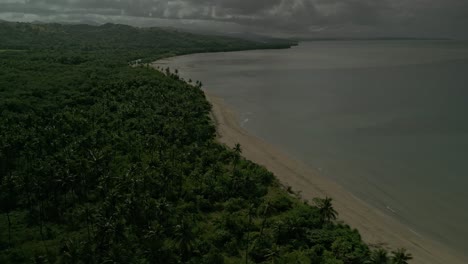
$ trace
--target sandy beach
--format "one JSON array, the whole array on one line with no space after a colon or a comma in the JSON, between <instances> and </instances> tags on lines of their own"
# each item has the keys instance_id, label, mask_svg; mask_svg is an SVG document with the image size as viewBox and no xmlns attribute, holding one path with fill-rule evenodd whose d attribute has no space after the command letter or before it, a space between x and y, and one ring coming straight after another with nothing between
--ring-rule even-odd
<instances>
[{"instance_id":1,"label":"sandy beach","mask_svg":"<svg viewBox=\"0 0 468 264\"><path fill-rule=\"evenodd\" d=\"M269 170L274 173L283 185L291 187L295 192L299 193L303 199L311 201L315 197L321 197L328 196L333 198L334 206L339 213L339 220L359 230L365 242L371 245L379 245L390 250L401 247L408 249L414 258L410 263L421 264L425 263L444 264L457 264L468 263L468 261L443 245L422 236L416 233L389 216L373 208L350 193L334 182L321 176L316 172L300 162L293 159L268 143L248 133L240 125L236 114L226 106L223 99L205 91L207 98L213 106L212 113L213 118L217 125L218 141L231 147L238 143L242 146L243 155L250 160L264 166Z\"/></svg>"}]
</instances>

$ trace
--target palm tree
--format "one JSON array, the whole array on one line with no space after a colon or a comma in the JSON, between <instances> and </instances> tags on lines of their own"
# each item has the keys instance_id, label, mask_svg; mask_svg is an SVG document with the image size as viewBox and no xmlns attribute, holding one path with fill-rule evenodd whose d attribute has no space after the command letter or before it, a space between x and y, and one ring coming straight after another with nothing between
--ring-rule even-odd
<instances>
[{"instance_id":1,"label":"palm tree","mask_svg":"<svg viewBox=\"0 0 468 264\"><path fill-rule=\"evenodd\" d=\"M388 252L384 249L380 248L372 252L370 262L368 263L373 264L390 264L390 260L388 254Z\"/></svg>"},{"instance_id":2,"label":"palm tree","mask_svg":"<svg viewBox=\"0 0 468 264\"><path fill-rule=\"evenodd\" d=\"M281 254L280 255L280 250L277 244L275 244L269 249L267 249L268 254L264 256L273 264L278 262L277 261L279 258Z\"/></svg>"},{"instance_id":3,"label":"palm tree","mask_svg":"<svg viewBox=\"0 0 468 264\"><path fill-rule=\"evenodd\" d=\"M187 261L191 254L195 237L192 230L192 227L188 221L184 219L182 221L180 225L178 225L176 231L175 236L177 239L178 248L179 248L181 256L183 261Z\"/></svg>"},{"instance_id":4,"label":"palm tree","mask_svg":"<svg viewBox=\"0 0 468 264\"><path fill-rule=\"evenodd\" d=\"M407 253L406 249L402 248L400 248L395 251L392 251L393 256L392 257L392 263L395 264L408 264L409 262L409 260L413 259L412 255L409 253Z\"/></svg>"},{"instance_id":5,"label":"palm tree","mask_svg":"<svg viewBox=\"0 0 468 264\"><path fill-rule=\"evenodd\" d=\"M237 143L234 147L233 149L234 153L233 158L233 166L234 164L233 170L235 170L235 168L240 159L242 151L241 147L239 143Z\"/></svg>"},{"instance_id":6,"label":"palm tree","mask_svg":"<svg viewBox=\"0 0 468 264\"><path fill-rule=\"evenodd\" d=\"M234 151L233 155L233 159L232 178L232 183L231 181L232 190L234 190L236 189L236 185L238 184L236 176L236 168L240 160L241 155L242 151L241 147L239 143L238 143L234 146L233 151Z\"/></svg>"},{"instance_id":7,"label":"palm tree","mask_svg":"<svg viewBox=\"0 0 468 264\"><path fill-rule=\"evenodd\" d=\"M331 221L336 219L338 214L334 209L332 203L332 198L328 197L323 198L325 199L321 199L319 198L315 199L315 203L316 203L319 209L319 212L321 216L323 222L330 223Z\"/></svg>"},{"instance_id":8,"label":"palm tree","mask_svg":"<svg viewBox=\"0 0 468 264\"><path fill-rule=\"evenodd\" d=\"M263 216L260 232L260 236L264 235L263 234L264 229L266 224L268 214L272 209L271 210L272 206L271 208L270 203L269 201L265 206L263 212Z\"/></svg>"},{"instance_id":9,"label":"palm tree","mask_svg":"<svg viewBox=\"0 0 468 264\"><path fill-rule=\"evenodd\" d=\"M250 241L250 230L252 223L252 219L255 214L255 206L256 205L252 204L249 206L248 217L248 227L246 231L247 234L246 245L245 263L248 264L249 245Z\"/></svg>"},{"instance_id":10,"label":"palm tree","mask_svg":"<svg viewBox=\"0 0 468 264\"><path fill-rule=\"evenodd\" d=\"M236 154L239 155L243 152L242 151L241 146L238 142L234 147L233 149Z\"/></svg>"}]
</instances>

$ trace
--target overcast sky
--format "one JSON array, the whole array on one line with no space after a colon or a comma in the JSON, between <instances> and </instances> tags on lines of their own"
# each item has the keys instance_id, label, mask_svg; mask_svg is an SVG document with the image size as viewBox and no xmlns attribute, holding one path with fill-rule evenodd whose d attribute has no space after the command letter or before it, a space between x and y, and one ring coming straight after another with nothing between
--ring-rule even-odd
<instances>
[{"instance_id":1,"label":"overcast sky","mask_svg":"<svg viewBox=\"0 0 468 264\"><path fill-rule=\"evenodd\" d=\"M390 36L435 37L468 38L468 0L171 0L167 1L157 0L0 0L0 19L12 21L34 21L122 23L138 26L170 26L188 28L216 30L226 32L245 32L271 34L281 36L335 37L367 37Z\"/></svg>"}]
</instances>

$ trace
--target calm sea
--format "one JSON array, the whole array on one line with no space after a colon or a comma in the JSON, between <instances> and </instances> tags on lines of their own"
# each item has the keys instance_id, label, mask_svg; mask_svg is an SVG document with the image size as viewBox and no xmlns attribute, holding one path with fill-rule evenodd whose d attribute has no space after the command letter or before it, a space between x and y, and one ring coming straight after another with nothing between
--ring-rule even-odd
<instances>
[{"instance_id":1,"label":"calm sea","mask_svg":"<svg viewBox=\"0 0 468 264\"><path fill-rule=\"evenodd\" d=\"M333 42L305 42L291 49L190 55L176 58L169 63L170 68L178 68L187 79L201 80L207 90L223 98L239 115L242 126L255 135L279 147L289 154L316 169L325 177L331 178L368 203L405 223L409 228L422 236L431 237L463 253L468 254L468 145L468 42L442 41L337 41Z\"/></svg>"}]
</instances>

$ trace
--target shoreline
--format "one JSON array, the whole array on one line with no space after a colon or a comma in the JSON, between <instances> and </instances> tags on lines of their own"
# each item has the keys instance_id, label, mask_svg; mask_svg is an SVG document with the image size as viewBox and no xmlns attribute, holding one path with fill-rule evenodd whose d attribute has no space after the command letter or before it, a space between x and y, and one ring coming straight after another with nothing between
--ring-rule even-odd
<instances>
[{"instance_id":1,"label":"shoreline","mask_svg":"<svg viewBox=\"0 0 468 264\"><path fill-rule=\"evenodd\" d=\"M206 98L212 105L212 117L216 125L218 142L232 147L237 143L241 144L243 157L265 167L274 174L281 184L289 186L305 200L310 201L315 197L321 197L328 196L333 198L334 207L339 212L338 219L359 231L364 241L371 246L382 246L390 251L402 247L407 249L415 258L409 263L421 264L425 263L448 264L468 263L465 259L454 251L439 243L416 233L409 228L395 219L376 209L358 198L333 181L324 178L307 166L285 154L275 147L257 137L250 134L240 126L236 113L227 107L223 99L204 90Z\"/></svg>"}]
</instances>

